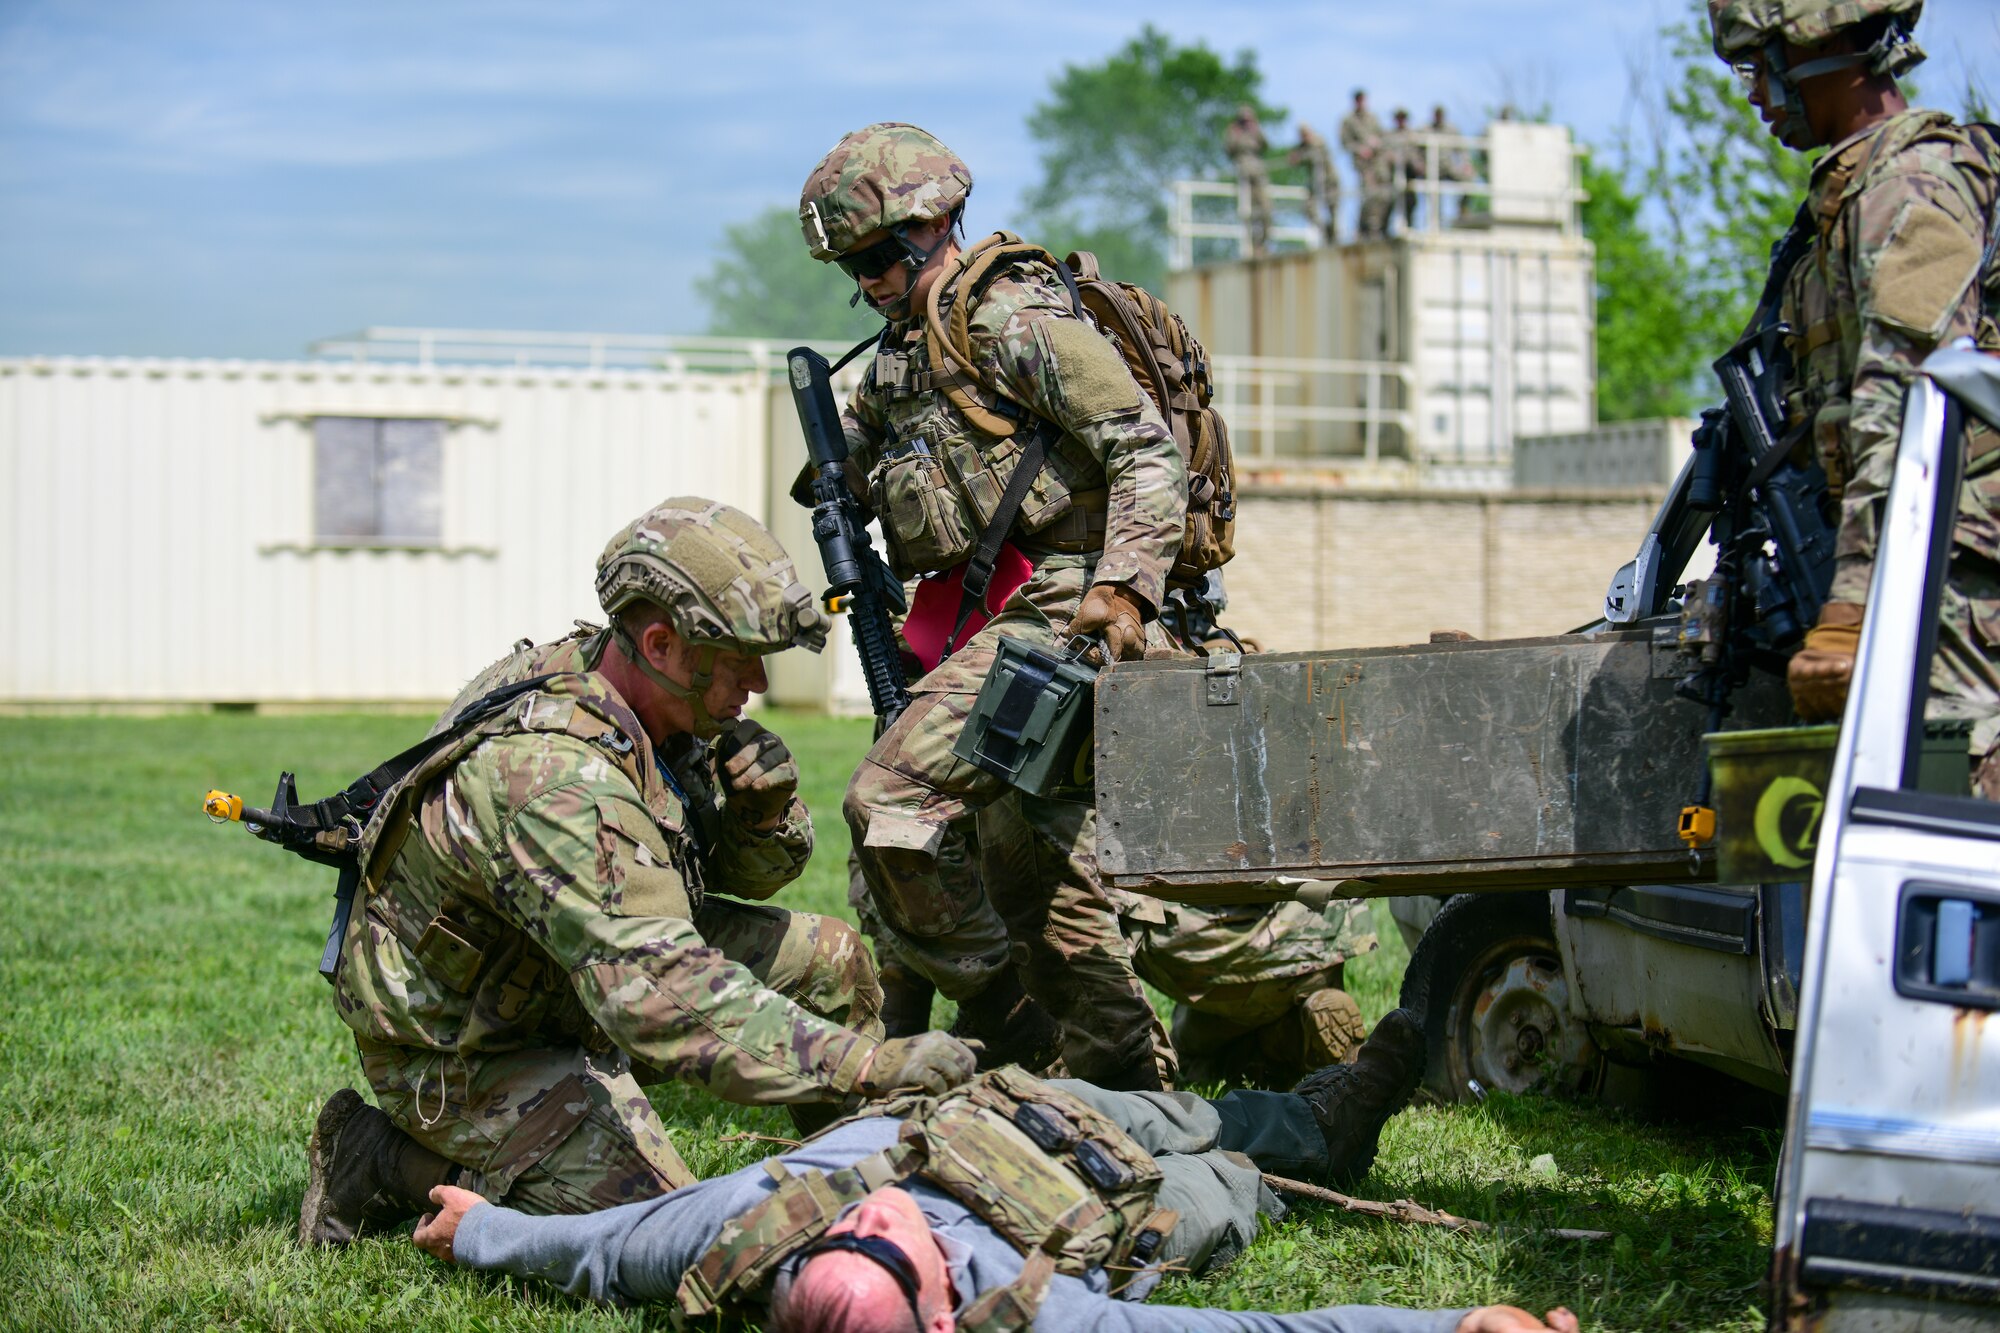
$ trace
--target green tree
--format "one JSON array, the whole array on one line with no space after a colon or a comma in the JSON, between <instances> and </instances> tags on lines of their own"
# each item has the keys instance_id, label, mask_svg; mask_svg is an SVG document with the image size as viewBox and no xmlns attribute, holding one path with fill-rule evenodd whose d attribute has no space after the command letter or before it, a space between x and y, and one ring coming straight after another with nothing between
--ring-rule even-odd
<instances>
[{"instance_id":1,"label":"green tree","mask_svg":"<svg viewBox=\"0 0 2000 1333\"><path fill-rule=\"evenodd\" d=\"M855 287L835 266L819 264L806 250L794 211L776 204L748 220L725 227L722 249L708 273L695 280L695 291L709 308L708 331L718 336L761 337L837 342L857 340L880 325L880 318L868 305L848 306Z\"/></svg>"},{"instance_id":2,"label":"green tree","mask_svg":"<svg viewBox=\"0 0 2000 1333\"><path fill-rule=\"evenodd\" d=\"M1693 388L1704 367L1703 346L1685 296L1683 271L1644 225L1642 197L1626 181L1623 174L1594 155L1583 163L1583 185L1589 196L1582 208L1582 225L1595 250L1598 419L1606 421L1689 414L1697 403Z\"/></svg>"},{"instance_id":3,"label":"green tree","mask_svg":"<svg viewBox=\"0 0 2000 1333\"><path fill-rule=\"evenodd\" d=\"M1814 159L1783 146L1767 129L1732 74L1713 58L1705 6L1695 0L1686 19L1663 32L1676 65L1663 93L1668 132L1657 142L1645 177L1649 194L1660 202L1665 221L1661 241L1687 269L1686 295L1695 317L1691 332L1718 353L1740 335L1764 286L1772 245L1787 230L1804 196Z\"/></svg>"},{"instance_id":4,"label":"green tree","mask_svg":"<svg viewBox=\"0 0 2000 1333\"><path fill-rule=\"evenodd\" d=\"M1033 109L1026 128L1041 148L1042 179L1026 194L1020 228L1059 254L1073 248L1096 250L1107 274L1163 291L1167 256L1167 193L1173 179L1221 175L1228 167L1222 132L1240 104L1251 103L1266 120L1282 120L1286 112L1261 100L1262 77L1254 52L1243 50L1228 61L1203 44L1182 45L1149 24L1121 48L1096 64L1066 66L1051 82L1049 98Z\"/></svg>"}]
</instances>

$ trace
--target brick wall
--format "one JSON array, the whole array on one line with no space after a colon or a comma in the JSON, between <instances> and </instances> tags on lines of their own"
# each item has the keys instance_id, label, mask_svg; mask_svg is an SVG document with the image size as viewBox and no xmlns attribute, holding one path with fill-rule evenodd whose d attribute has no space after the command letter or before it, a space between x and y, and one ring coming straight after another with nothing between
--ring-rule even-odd
<instances>
[{"instance_id":1,"label":"brick wall","mask_svg":"<svg viewBox=\"0 0 2000 1333\"><path fill-rule=\"evenodd\" d=\"M1463 630L1483 639L1561 633L1598 618L1611 575L1633 555L1659 504L1658 492L1367 492L1290 487L1248 489L1239 500L1235 558L1225 571L1231 603L1226 622L1271 652L1423 642L1437 629Z\"/></svg>"}]
</instances>

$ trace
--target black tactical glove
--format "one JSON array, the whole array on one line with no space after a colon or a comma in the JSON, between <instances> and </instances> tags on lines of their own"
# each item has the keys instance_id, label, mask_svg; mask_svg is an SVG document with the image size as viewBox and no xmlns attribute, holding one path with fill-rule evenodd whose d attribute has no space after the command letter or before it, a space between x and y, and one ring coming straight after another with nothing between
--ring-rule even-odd
<instances>
[{"instance_id":1,"label":"black tactical glove","mask_svg":"<svg viewBox=\"0 0 2000 1333\"><path fill-rule=\"evenodd\" d=\"M717 750L718 778L726 789L728 806L754 829L767 830L779 824L797 790L800 772L789 750L778 736L753 720L742 718L720 738Z\"/></svg>"}]
</instances>

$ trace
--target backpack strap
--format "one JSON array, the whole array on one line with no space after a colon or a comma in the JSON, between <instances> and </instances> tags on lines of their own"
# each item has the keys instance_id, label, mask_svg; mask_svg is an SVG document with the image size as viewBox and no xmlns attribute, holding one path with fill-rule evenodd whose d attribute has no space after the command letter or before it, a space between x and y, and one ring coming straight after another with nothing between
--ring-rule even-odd
<instances>
[{"instance_id":1,"label":"backpack strap","mask_svg":"<svg viewBox=\"0 0 2000 1333\"><path fill-rule=\"evenodd\" d=\"M942 648L947 658L986 594L999 554L1061 428L1029 410L1012 416L999 409L1012 401L983 379L974 365L970 344L970 319L982 292L1007 268L1022 262L1041 262L1053 268L1065 285L1075 318L1087 318L1075 274L1050 252L1003 230L979 241L960 256L954 270L932 285L925 307L926 336L937 386L977 428L998 438L1012 436L1027 417L1036 421L994 512L982 530L966 566L955 623ZM954 296L947 316L942 305L947 291ZM972 386L994 401L980 401L967 387Z\"/></svg>"}]
</instances>

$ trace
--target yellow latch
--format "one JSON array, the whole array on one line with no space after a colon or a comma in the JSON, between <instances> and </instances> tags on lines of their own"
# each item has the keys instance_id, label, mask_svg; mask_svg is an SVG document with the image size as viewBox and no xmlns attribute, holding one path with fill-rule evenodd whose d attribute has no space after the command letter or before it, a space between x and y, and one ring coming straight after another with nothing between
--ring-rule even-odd
<instances>
[{"instance_id":1,"label":"yellow latch","mask_svg":"<svg viewBox=\"0 0 2000 1333\"><path fill-rule=\"evenodd\" d=\"M1717 823L1716 809L1706 806L1690 805L1683 808L1680 816L1678 830L1679 836L1691 849L1710 842L1715 838Z\"/></svg>"},{"instance_id":2,"label":"yellow latch","mask_svg":"<svg viewBox=\"0 0 2000 1333\"><path fill-rule=\"evenodd\" d=\"M240 821L242 817L243 803L241 797L219 790L210 790L206 795L203 802L204 812L212 819L218 822L229 821Z\"/></svg>"}]
</instances>

